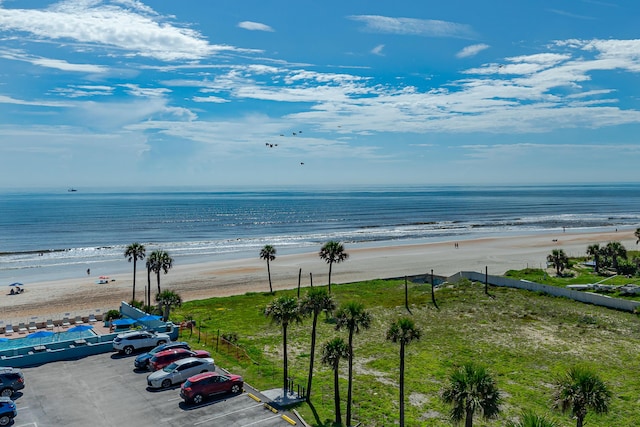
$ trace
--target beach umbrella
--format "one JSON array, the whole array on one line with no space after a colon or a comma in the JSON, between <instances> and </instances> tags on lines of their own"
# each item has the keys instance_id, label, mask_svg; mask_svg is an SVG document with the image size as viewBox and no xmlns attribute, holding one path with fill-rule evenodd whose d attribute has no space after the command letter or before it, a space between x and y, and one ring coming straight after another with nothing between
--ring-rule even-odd
<instances>
[{"instance_id":1,"label":"beach umbrella","mask_svg":"<svg viewBox=\"0 0 640 427\"><path fill-rule=\"evenodd\" d=\"M38 331L27 335L27 338L33 339L37 338L41 339L42 338L49 337L55 334L53 332L45 330L41 330L43 331Z\"/></svg>"},{"instance_id":2,"label":"beach umbrella","mask_svg":"<svg viewBox=\"0 0 640 427\"><path fill-rule=\"evenodd\" d=\"M128 318L120 318L122 319L118 319L112 320L112 324L116 326L128 326L132 325L136 323L136 320Z\"/></svg>"},{"instance_id":3,"label":"beach umbrella","mask_svg":"<svg viewBox=\"0 0 640 427\"><path fill-rule=\"evenodd\" d=\"M162 317L163 316L155 315L148 314L146 315L141 317L136 320L139 321L146 322L151 321L160 320Z\"/></svg>"},{"instance_id":4,"label":"beach umbrella","mask_svg":"<svg viewBox=\"0 0 640 427\"><path fill-rule=\"evenodd\" d=\"M81 332L89 330L93 328L93 325L83 324L72 327L66 331L69 332Z\"/></svg>"},{"instance_id":5,"label":"beach umbrella","mask_svg":"<svg viewBox=\"0 0 640 427\"><path fill-rule=\"evenodd\" d=\"M23 284L18 282L14 282L9 285L11 287L17 287L24 286Z\"/></svg>"}]
</instances>

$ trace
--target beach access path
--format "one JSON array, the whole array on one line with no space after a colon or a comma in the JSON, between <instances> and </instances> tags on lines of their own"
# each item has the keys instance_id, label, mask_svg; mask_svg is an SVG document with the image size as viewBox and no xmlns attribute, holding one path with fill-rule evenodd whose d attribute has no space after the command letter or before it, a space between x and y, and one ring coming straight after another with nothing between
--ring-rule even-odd
<instances>
[{"instance_id":1,"label":"beach access path","mask_svg":"<svg viewBox=\"0 0 640 427\"><path fill-rule=\"evenodd\" d=\"M585 256L588 245L597 243L603 246L612 241L621 242L629 251L638 248L633 230L583 233L568 230L551 233L465 240L420 244L384 246L352 249L345 245L349 259L332 267L332 283L347 283L365 280L427 274L433 270L435 275L449 276L461 271L488 272L493 275L501 275L510 269L546 268L546 257L554 249L563 249L568 256ZM0 321L17 323L37 318L41 321L48 318L60 319L67 313L86 316L99 310L118 309L121 301L130 301L132 297L132 273L111 276L112 282L96 284L95 279L82 274L76 279L51 281L27 284L25 292L18 295L0 295ZM166 275L161 273L161 287L178 293L184 301L257 292L269 291L266 263L256 252L256 258L205 262L197 264L175 265ZM270 265L274 290L297 288L299 273L301 269L301 286L307 287L313 279L313 285L327 285L329 264L319 258L317 251L302 254L278 256ZM146 270L139 268L136 277L136 298L142 301L147 280ZM156 294L156 280L152 277L151 286L152 295Z\"/></svg>"}]
</instances>

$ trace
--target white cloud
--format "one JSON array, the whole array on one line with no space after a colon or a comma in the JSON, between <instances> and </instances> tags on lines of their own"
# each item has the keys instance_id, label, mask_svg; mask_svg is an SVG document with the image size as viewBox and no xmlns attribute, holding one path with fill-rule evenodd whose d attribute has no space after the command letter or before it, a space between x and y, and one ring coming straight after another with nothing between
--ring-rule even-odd
<instances>
[{"instance_id":1,"label":"white cloud","mask_svg":"<svg viewBox=\"0 0 640 427\"><path fill-rule=\"evenodd\" d=\"M72 85L66 88L57 88L51 92L57 94L71 98L89 97L98 96L109 96L113 95L114 88L109 86L93 85Z\"/></svg>"},{"instance_id":2,"label":"white cloud","mask_svg":"<svg viewBox=\"0 0 640 427\"><path fill-rule=\"evenodd\" d=\"M349 19L365 23L365 30L373 32L407 35L414 35L428 37L447 37L467 39L472 39L477 37L475 31L469 25L437 20L429 20L409 18L397 18L375 15L353 15L348 17Z\"/></svg>"},{"instance_id":3,"label":"white cloud","mask_svg":"<svg viewBox=\"0 0 640 427\"><path fill-rule=\"evenodd\" d=\"M39 39L69 41L114 48L128 52L133 55L147 56L166 61L189 59L200 59L223 50L235 50L231 47L211 45L197 32L189 28L174 26L164 18L154 15L150 9L138 2L128 1L122 3L139 6L137 8L127 9L112 5L103 5L99 2L79 1L64 1L54 5L48 9L18 9L0 8L0 30L5 31L29 33Z\"/></svg>"},{"instance_id":4,"label":"white cloud","mask_svg":"<svg viewBox=\"0 0 640 427\"><path fill-rule=\"evenodd\" d=\"M238 22L238 27L244 29L252 31L257 31L274 32L273 28L265 24L249 21L243 21L239 23Z\"/></svg>"},{"instance_id":5,"label":"white cloud","mask_svg":"<svg viewBox=\"0 0 640 427\"><path fill-rule=\"evenodd\" d=\"M64 71L80 72L98 74L107 72L109 68L105 67L91 64L76 64L61 60L45 58L41 58L30 60L33 64L45 67L52 68Z\"/></svg>"},{"instance_id":6,"label":"white cloud","mask_svg":"<svg viewBox=\"0 0 640 427\"><path fill-rule=\"evenodd\" d=\"M478 54L480 52L489 48L490 46L486 44L474 44L476 45L471 45L464 48L456 54L457 59L458 58L464 58L474 56Z\"/></svg>"},{"instance_id":7,"label":"white cloud","mask_svg":"<svg viewBox=\"0 0 640 427\"><path fill-rule=\"evenodd\" d=\"M128 93L131 95L139 97L160 97L165 95L171 92L171 90L167 88L142 88L138 85L134 84L122 84L121 87L126 88Z\"/></svg>"},{"instance_id":8,"label":"white cloud","mask_svg":"<svg viewBox=\"0 0 640 427\"><path fill-rule=\"evenodd\" d=\"M209 96L205 97L194 97L191 99L195 102L208 103L226 103L231 102L228 100L220 97L214 96Z\"/></svg>"}]
</instances>

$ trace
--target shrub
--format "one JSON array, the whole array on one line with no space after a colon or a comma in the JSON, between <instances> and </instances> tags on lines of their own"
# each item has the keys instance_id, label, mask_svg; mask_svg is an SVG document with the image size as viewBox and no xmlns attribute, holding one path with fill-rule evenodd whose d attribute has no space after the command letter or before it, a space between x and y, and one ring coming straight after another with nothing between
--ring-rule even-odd
<instances>
[{"instance_id":1,"label":"shrub","mask_svg":"<svg viewBox=\"0 0 640 427\"><path fill-rule=\"evenodd\" d=\"M108 321L121 318L121 314L119 310L118 310L113 309L106 312L104 320Z\"/></svg>"}]
</instances>

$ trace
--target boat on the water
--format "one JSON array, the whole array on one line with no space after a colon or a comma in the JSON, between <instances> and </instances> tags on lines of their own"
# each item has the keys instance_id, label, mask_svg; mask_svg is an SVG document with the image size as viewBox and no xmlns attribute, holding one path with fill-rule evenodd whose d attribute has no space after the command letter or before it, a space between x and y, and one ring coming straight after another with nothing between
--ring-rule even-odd
<instances>
[{"instance_id":1,"label":"boat on the water","mask_svg":"<svg viewBox=\"0 0 640 427\"><path fill-rule=\"evenodd\" d=\"M74 188L70 188L69 187L68 192L75 192L78 190Z\"/></svg>"}]
</instances>

